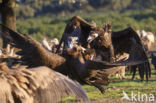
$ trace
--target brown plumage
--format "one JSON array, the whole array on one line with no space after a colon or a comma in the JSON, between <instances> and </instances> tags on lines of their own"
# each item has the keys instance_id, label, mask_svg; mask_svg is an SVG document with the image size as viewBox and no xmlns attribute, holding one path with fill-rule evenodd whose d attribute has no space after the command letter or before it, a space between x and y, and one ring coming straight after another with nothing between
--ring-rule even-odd
<instances>
[{"instance_id":1,"label":"brown plumage","mask_svg":"<svg viewBox=\"0 0 156 103\"><path fill-rule=\"evenodd\" d=\"M92 29L88 38L88 42L90 43L90 47L93 49L95 49L97 56L101 56L102 60L112 62L114 61L114 49L112 44L111 33L112 33L111 30L110 25L105 25L105 30L102 28L96 28ZM97 35L96 37L92 36L96 34Z\"/></svg>"},{"instance_id":2,"label":"brown plumage","mask_svg":"<svg viewBox=\"0 0 156 103\"><path fill-rule=\"evenodd\" d=\"M96 87L103 93L104 93L104 87L103 89L102 85L108 85L109 83L109 78L108 78L110 74L115 73L121 70L121 68L118 68L122 65L134 65L142 63L142 62L135 61L132 63L124 61L119 61L115 63L111 63L103 61L93 60L86 60L83 58L82 51L81 47L77 46L79 47L75 47L72 49L67 49L66 52L65 57L67 60L66 62L68 66L68 68L67 72L73 75L69 75L71 78L76 80L82 84L86 84L92 85Z\"/></svg>"},{"instance_id":3,"label":"brown plumage","mask_svg":"<svg viewBox=\"0 0 156 103\"><path fill-rule=\"evenodd\" d=\"M124 52L131 54L129 56L129 60L145 60L149 61L148 60L143 44L142 46L142 43L139 37L133 28L130 27L121 31L116 32L112 32L112 37L113 45L115 52L115 54L122 54ZM144 81L144 74L146 74L146 80L148 80L148 79L151 75L151 69L149 63L150 62L146 62L146 63L139 64L138 69L139 67L139 73L142 81L143 79Z\"/></svg>"},{"instance_id":4,"label":"brown plumage","mask_svg":"<svg viewBox=\"0 0 156 103\"><path fill-rule=\"evenodd\" d=\"M109 74L113 71L112 70L116 71L116 68L113 67L124 65L134 65L139 64L146 61L136 62L138 61L128 62L124 61L126 62L121 61L117 63L114 63L112 64L108 62L98 61L90 61L92 60L85 61L82 57L81 50L79 49L74 48L70 50L67 50L66 53L65 58L62 57L56 54L51 53L42 47L40 43L34 40L30 37L26 35L22 35L10 29L3 25L0 25L8 29L11 36L16 47L21 48L22 51L19 53L22 57L22 60L24 64L29 66L30 67L43 66L47 66L65 75L67 75L71 78L78 81L78 82L93 85L101 89L101 86L97 86L96 83L90 83L92 80L86 78L99 78L98 80L104 79L103 83L100 83L103 81L98 81L99 85L106 84L107 84L108 80L107 78L107 74ZM98 75L101 71L105 71L102 73L103 75L98 76L97 73ZM107 69L109 70L104 70ZM79 60L80 58L80 62ZM105 79L106 77L106 81Z\"/></svg>"},{"instance_id":5,"label":"brown plumage","mask_svg":"<svg viewBox=\"0 0 156 103\"><path fill-rule=\"evenodd\" d=\"M25 62L23 62L24 65L28 65L30 67L42 66L45 65L51 68L54 68L58 66L59 65L63 64L65 61L66 60L62 57L56 54L52 53L51 53L42 47L42 45L38 42L30 37L31 36L25 35L20 35L19 33L15 32L10 29L6 27L10 31L10 35L13 39L14 44L17 48L21 48L23 50L16 53L22 56L21 60ZM3 33L2 34L3 36Z\"/></svg>"},{"instance_id":6,"label":"brown plumage","mask_svg":"<svg viewBox=\"0 0 156 103\"><path fill-rule=\"evenodd\" d=\"M70 36L74 36L75 38L75 36L79 38L79 40L78 44L80 44L84 47L87 47L87 38L89 34L91 29L95 27L95 25L90 24L86 21L80 17L78 16L76 16L72 18L71 21L70 20L68 24L67 24L61 39L58 47L57 52L58 52L62 43L64 43L64 48L66 47L68 38ZM74 31L77 30L77 32Z\"/></svg>"},{"instance_id":7,"label":"brown plumage","mask_svg":"<svg viewBox=\"0 0 156 103\"><path fill-rule=\"evenodd\" d=\"M88 97L87 96L84 91L79 84L73 81L59 73L55 72L47 67L41 66L36 68L22 69L9 69L6 65L2 65L1 63L0 68L0 102L3 103L56 103L60 102L63 98L69 96L75 96L78 102L88 103L89 101Z\"/></svg>"},{"instance_id":8,"label":"brown plumage","mask_svg":"<svg viewBox=\"0 0 156 103\"><path fill-rule=\"evenodd\" d=\"M143 46L141 41L134 29L130 27L121 31L115 32L114 31L110 32L112 30L106 31L109 30L105 28L110 28L110 26L108 25L104 28L104 32L97 37L90 43L91 47L95 49L97 53L97 55L101 55L102 56L102 60L107 60L107 62L112 55L113 52L114 56L118 55L122 55L124 53L128 53L129 55L128 61L144 61L144 60L148 61L148 59ZM141 66L139 66L140 70L139 71L141 79L142 81L144 78L144 73L146 73L146 79L147 81L151 74L151 70L149 64L149 62L145 62L147 63L138 64ZM108 41L109 42L104 42L106 41L110 39L106 39L105 35L111 35L106 38L109 38L111 36L112 44ZM108 49L108 45L113 49L109 49L110 51L106 50ZM97 33L99 32L97 31L96 31Z\"/></svg>"}]
</instances>

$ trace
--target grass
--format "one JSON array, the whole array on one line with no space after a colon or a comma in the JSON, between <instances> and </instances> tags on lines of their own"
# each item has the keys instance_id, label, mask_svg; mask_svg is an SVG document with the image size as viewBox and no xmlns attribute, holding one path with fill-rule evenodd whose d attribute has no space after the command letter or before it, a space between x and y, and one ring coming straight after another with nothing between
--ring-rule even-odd
<instances>
[{"instance_id":1,"label":"grass","mask_svg":"<svg viewBox=\"0 0 156 103\"><path fill-rule=\"evenodd\" d=\"M103 94L101 94L99 90L93 86L85 85L82 86L86 91L90 100L95 102L92 103L99 103L100 100L100 103L107 102L108 103L125 103L124 101L120 101L123 96L123 91L125 91L131 99L131 94L133 90L133 94L137 94L137 98L138 96L139 95L146 94L149 98L150 94L154 95L156 102L156 70L152 69L152 74L151 78L148 82L144 81L142 83L139 79L139 76L137 71L134 81L130 80L126 79L127 80L121 80L117 78L114 76L110 78L112 81L108 86L104 86L104 88L107 88L106 92ZM74 99L72 98L65 98L62 103L73 103L74 101ZM126 74L126 78L131 78L131 75L127 70ZM102 102L101 101L102 99ZM106 100L108 101L105 101Z\"/></svg>"},{"instance_id":2,"label":"grass","mask_svg":"<svg viewBox=\"0 0 156 103\"><path fill-rule=\"evenodd\" d=\"M136 78L139 78L138 72L135 79L136 80L130 81L132 80L119 80L118 78L112 77L109 79L114 80L107 86L103 86L106 88L108 88L104 94L101 94L99 90L96 88L92 86L86 85L83 86L83 87L86 91L88 95L91 100L98 100L106 98L109 99L107 98L114 99L118 99L122 97L123 97L123 90L127 93L130 98L131 96L132 90L134 94L139 94L137 93L144 94L148 94L146 95L153 94L155 97L156 95L156 70L152 69L152 76L151 80L147 81L149 82L144 81L142 82ZM126 76L127 78L131 78L131 74L128 72L126 72Z\"/></svg>"}]
</instances>

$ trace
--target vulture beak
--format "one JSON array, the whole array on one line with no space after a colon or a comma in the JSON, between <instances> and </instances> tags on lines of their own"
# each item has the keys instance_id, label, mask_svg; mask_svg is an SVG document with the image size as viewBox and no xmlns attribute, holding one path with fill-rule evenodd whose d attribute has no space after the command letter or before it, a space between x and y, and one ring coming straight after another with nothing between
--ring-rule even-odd
<instances>
[{"instance_id":1,"label":"vulture beak","mask_svg":"<svg viewBox=\"0 0 156 103\"><path fill-rule=\"evenodd\" d=\"M83 47L81 47L83 53L87 50Z\"/></svg>"},{"instance_id":2,"label":"vulture beak","mask_svg":"<svg viewBox=\"0 0 156 103\"><path fill-rule=\"evenodd\" d=\"M88 43L90 43L97 37L98 37L99 34L95 33L91 35L90 34L87 40Z\"/></svg>"},{"instance_id":3,"label":"vulture beak","mask_svg":"<svg viewBox=\"0 0 156 103\"><path fill-rule=\"evenodd\" d=\"M69 39L67 43L68 43L67 46L68 44L68 48L73 48L75 44L78 44L78 38L76 37L71 37L67 38Z\"/></svg>"},{"instance_id":4,"label":"vulture beak","mask_svg":"<svg viewBox=\"0 0 156 103\"><path fill-rule=\"evenodd\" d=\"M69 41L68 42L68 48L71 48L69 49L73 48L73 43Z\"/></svg>"}]
</instances>

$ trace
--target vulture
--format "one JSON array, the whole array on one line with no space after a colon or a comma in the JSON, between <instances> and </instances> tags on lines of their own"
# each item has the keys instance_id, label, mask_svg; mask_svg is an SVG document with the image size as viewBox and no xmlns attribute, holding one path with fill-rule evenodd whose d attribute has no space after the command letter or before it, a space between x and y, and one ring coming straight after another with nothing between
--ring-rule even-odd
<instances>
[{"instance_id":1,"label":"vulture","mask_svg":"<svg viewBox=\"0 0 156 103\"><path fill-rule=\"evenodd\" d=\"M111 30L111 27L108 23L107 25L106 23L105 28L98 28L92 29L92 30L89 35L87 40L90 45L90 47L95 49L96 51L96 55L99 56L101 60L110 61L115 61L115 58L121 56L125 53L128 53L129 55L128 61L133 61L137 60L142 61L146 60L148 61L148 58L143 45L138 35L132 27L129 27L123 30L119 31L116 32ZM143 63L132 67L138 67L139 69L139 73L142 81L143 79L144 81L144 73L146 73L146 78L147 82L151 74L151 71L150 67L149 62L145 62L146 63Z\"/></svg>"},{"instance_id":2,"label":"vulture","mask_svg":"<svg viewBox=\"0 0 156 103\"><path fill-rule=\"evenodd\" d=\"M88 103L90 102L85 92L77 82L75 82L63 75L48 68L49 67L41 66L33 68L25 69L12 69L8 68L5 64L0 64L0 102L3 103L57 103L61 101L62 99L67 97L68 96L74 96L77 100L79 102L83 102Z\"/></svg>"},{"instance_id":3,"label":"vulture","mask_svg":"<svg viewBox=\"0 0 156 103\"><path fill-rule=\"evenodd\" d=\"M140 61L144 61L144 60L148 61L147 55L146 55L144 47L138 35L132 27L129 27L123 30L119 31L116 32L111 30L111 26L108 24L105 25L105 28L100 28L90 24L79 16L75 16L70 20L66 26L65 30L63 34L57 50L58 51L59 51L61 44L64 43L64 48L69 47L71 46L65 46L68 45L68 38L71 36L75 36L79 38L77 44L81 45L82 47L87 48L95 49L96 53L96 57L94 59L98 60L107 61L111 63L117 60L115 58L122 55L124 53L128 53L129 55L128 61L135 61L139 60ZM144 74L146 74L146 78L147 82L151 74L151 70L150 67L149 62L145 62L147 63L143 63L136 66L139 67L139 73L142 81L144 78Z\"/></svg>"},{"instance_id":4,"label":"vulture","mask_svg":"<svg viewBox=\"0 0 156 103\"><path fill-rule=\"evenodd\" d=\"M77 81L82 84L87 84L92 85L96 87L103 93L104 93L104 89L103 89L102 85L106 85L110 83L109 82L108 75L113 72L118 71L118 68L115 67L119 66L132 65L136 65L142 63L147 62L146 60L144 61L138 61L136 60L129 62L123 60L117 61L119 62L110 63L106 61L92 60L89 59L87 60L84 59L82 54L83 50L82 48L78 46L71 48L65 50L65 54L64 57L57 54L51 53L43 47L42 46L41 44L29 36L27 35L23 35L10 29L7 27L1 24L0 25L1 26L2 26L8 30L9 32L10 37L11 37L13 42L12 45L14 45L16 47L21 49L22 50L16 53L19 55L21 55L22 64L31 67L46 66L52 69L65 75L66 75L72 79ZM2 32L1 33L2 35L6 35Z\"/></svg>"},{"instance_id":5,"label":"vulture","mask_svg":"<svg viewBox=\"0 0 156 103\"><path fill-rule=\"evenodd\" d=\"M75 18L74 16L68 24L67 24L61 39L59 45L57 49L57 53L56 51L57 54L60 49L62 43L64 43L63 50L64 52L65 48L69 48L70 47L69 45L71 44L67 43L71 40L68 38L72 37L76 37L78 38L77 43L78 44L85 48L87 47L87 39L88 35L92 28L96 27L96 25L90 24L86 21L80 17L79 16L75 16Z\"/></svg>"}]
</instances>

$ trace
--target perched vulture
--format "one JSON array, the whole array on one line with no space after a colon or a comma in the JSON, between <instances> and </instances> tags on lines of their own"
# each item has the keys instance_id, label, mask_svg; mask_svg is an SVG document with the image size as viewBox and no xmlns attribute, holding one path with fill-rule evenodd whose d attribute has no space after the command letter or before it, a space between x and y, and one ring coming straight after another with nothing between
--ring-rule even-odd
<instances>
[{"instance_id":1,"label":"perched vulture","mask_svg":"<svg viewBox=\"0 0 156 103\"><path fill-rule=\"evenodd\" d=\"M92 30L88 38L88 42L90 43L92 49L93 47L96 51L96 54L97 56L100 55L102 60L111 61L111 57L114 55L113 59L117 56L121 55L121 57L124 53L128 53L129 55L129 57L127 61L138 61L136 60L143 61L148 61L148 59L141 41L139 37L136 32L135 32L133 28L130 27L121 31L115 32L113 30L112 32L109 24L107 24L104 29L100 28L96 28L95 30ZM139 71L139 73L142 81L144 78L144 73L146 73L146 79L147 81L151 74L151 70L150 67L149 62L147 62L138 65ZM95 35L96 33L96 37Z\"/></svg>"},{"instance_id":2,"label":"perched vulture","mask_svg":"<svg viewBox=\"0 0 156 103\"><path fill-rule=\"evenodd\" d=\"M72 96L76 98L78 102L89 103L89 100L85 92L78 83L71 80L65 76L48 68L49 67L42 66L34 68L24 69L11 69L6 66L7 65L1 64L0 65L0 102L3 103L57 103L61 101L64 98L68 96Z\"/></svg>"},{"instance_id":3,"label":"perched vulture","mask_svg":"<svg viewBox=\"0 0 156 103\"><path fill-rule=\"evenodd\" d=\"M32 38L27 35L21 35L21 34L14 31L3 25L0 25L1 26L5 27L9 32L9 34L13 40L13 44L18 48L22 49L21 50L21 51L17 53L22 56L21 59L22 60L24 65L28 65L30 67L45 66L49 67L54 70L68 76L72 79L76 80L80 83L83 84L87 84L96 86L103 94L104 90L102 87L102 85L106 85L109 83L108 76L109 74L118 70L117 66L126 65L136 65L147 61L130 61L132 62L122 61L122 60L116 63L111 63L102 61L94 60L84 60L82 53L82 47L80 50L79 47L80 46L65 50L65 56L63 57L53 53L51 53L44 48L43 48L41 44ZM6 35L2 32L1 33L2 35Z\"/></svg>"}]
</instances>

